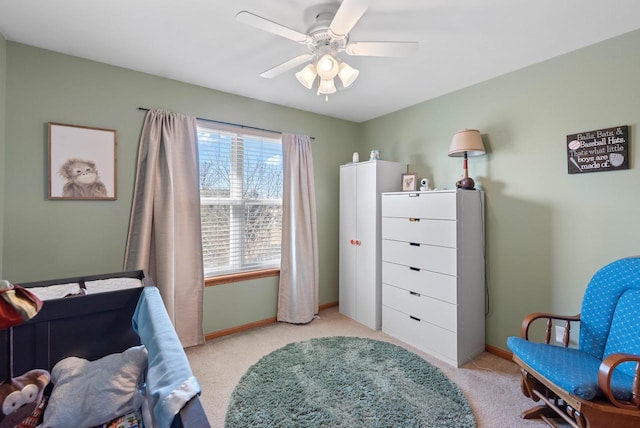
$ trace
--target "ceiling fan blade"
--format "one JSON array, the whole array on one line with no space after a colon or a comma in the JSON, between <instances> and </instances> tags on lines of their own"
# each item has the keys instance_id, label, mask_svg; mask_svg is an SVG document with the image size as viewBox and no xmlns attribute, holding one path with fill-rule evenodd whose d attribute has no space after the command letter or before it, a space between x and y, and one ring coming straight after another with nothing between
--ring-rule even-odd
<instances>
[{"instance_id":1,"label":"ceiling fan blade","mask_svg":"<svg viewBox=\"0 0 640 428\"><path fill-rule=\"evenodd\" d=\"M337 38L341 38L347 35L367 10L371 2L370 0L343 0L343 1L336 13L329 27L330 32Z\"/></svg>"},{"instance_id":2,"label":"ceiling fan blade","mask_svg":"<svg viewBox=\"0 0 640 428\"><path fill-rule=\"evenodd\" d=\"M277 76L288 70L304 63L310 60L314 56L311 54L304 54L293 58L283 63L261 73L260 76L266 78L272 78Z\"/></svg>"},{"instance_id":3,"label":"ceiling fan blade","mask_svg":"<svg viewBox=\"0 0 640 428\"><path fill-rule=\"evenodd\" d=\"M302 33L247 11L241 11L236 16L236 20L239 22L250 25L254 27L277 35L294 41L300 43L309 43L312 39L307 35Z\"/></svg>"},{"instance_id":4,"label":"ceiling fan blade","mask_svg":"<svg viewBox=\"0 0 640 428\"><path fill-rule=\"evenodd\" d=\"M410 56L416 53L419 43L417 42L354 42L349 44L345 47L345 51L348 55L359 56L371 56L394 57L403 57Z\"/></svg>"}]
</instances>

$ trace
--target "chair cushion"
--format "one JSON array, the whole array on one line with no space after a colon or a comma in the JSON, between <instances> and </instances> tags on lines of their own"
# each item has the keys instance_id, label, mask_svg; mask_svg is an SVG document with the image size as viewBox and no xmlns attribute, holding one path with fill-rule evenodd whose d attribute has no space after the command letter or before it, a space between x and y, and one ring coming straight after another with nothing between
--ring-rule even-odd
<instances>
[{"instance_id":1,"label":"chair cushion","mask_svg":"<svg viewBox=\"0 0 640 428\"><path fill-rule=\"evenodd\" d=\"M507 341L508 346L514 354L530 367L562 389L581 398L589 400L600 394L598 386L598 372L601 361L590 354L578 349L532 342L516 337L510 337ZM621 400L629 400L631 396L631 390L633 378L617 369L612 378L612 388L615 398Z\"/></svg>"},{"instance_id":2,"label":"chair cushion","mask_svg":"<svg viewBox=\"0 0 640 428\"><path fill-rule=\"evenodd\" d=\"M594 274L585 292L580 313L581 315L579 345L580 349L600 359L607 355L605 349L617 303L621 296L626 290L633 289L640 290L640 257L630 257L617 260L603 267Z\"/></svg>"},{"instance_id":3,"label":"chair cushion","mask_svg":"<svg viewBox=\"0 0 640 428\"><path fill-rule=\"evenodd\" d=\"M607 356L616 353L627 353L640 355L640 290L635 290L631 289L624 292L619 300L614 313L613 319L604 354ZM630 376L634 376L635 363L629 362L618 365L618 369Z\"/></svg>"}]
</instances>

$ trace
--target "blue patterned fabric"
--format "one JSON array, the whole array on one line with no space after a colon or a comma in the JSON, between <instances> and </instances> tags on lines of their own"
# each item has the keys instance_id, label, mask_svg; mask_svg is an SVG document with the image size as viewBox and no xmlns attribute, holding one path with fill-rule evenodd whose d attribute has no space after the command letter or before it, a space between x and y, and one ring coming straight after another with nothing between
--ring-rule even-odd
<instances>
[{"instance_id":1,"label":"blue patterned fabric","mask_svg":"<svg viewBox=\"0 0 640 428\"><path fill-rule=\"evenodd\" d=\"M592 278L585 292L582 304L581 315L579 345L580 349L591 354L596 358L603 359L606 344L617 303L621 295L628 289L640 290L640 258L635 257L617 260L599 270Z\"/></svg>"},{"instance_id":2,"label":"blue patterned fabric","mask_svg":"<svg viewBox=\"0 0 640 428\"><path fill-rule=\"evenodd\" d=\"M615 311L611 328L605 349L606 356L616 353L627 353L640 355L640 290L627 290L622 294ZM634 375L635 364L631 362L618 365L618 369L630 376Z\"/></svg>"},{"instance_id":3,"label":"blue patterned fabric","mask_svg":"<svg viewBox=\"0 0 640 428\"><path fill-rule=\"evenodd\" d=\"M586 399L592 399L600 393L598 386L598 372L601 361L589 354L578 349L532 342L516 337L511 337L507 339L507 344L514 354L543 376L561 388L579 397ZM633 377L625 374L617 369L612 378L612 389L617 399L627 400L631 399L631 392Z\"/></svg>"},{"instance_id":4,"label":"blue patterned fabric","mask_svg":"<svg viewBox=\"0 0 640 428\"><path fill-rule=\"evenodd\" d=\"M508 337L507 344L514 354L532 368L561 388L584 399L591 399L600 393L597 382L599 366L606 356L620 352L640 354L640 256L618 260L600 269L592 278L585 292L581 312L579 349L530 342L522 338ZM615 370L611 380L613 394L618 400L630 400L633 377L634 363L623 363Z\"/></svg>"}]
</instances>

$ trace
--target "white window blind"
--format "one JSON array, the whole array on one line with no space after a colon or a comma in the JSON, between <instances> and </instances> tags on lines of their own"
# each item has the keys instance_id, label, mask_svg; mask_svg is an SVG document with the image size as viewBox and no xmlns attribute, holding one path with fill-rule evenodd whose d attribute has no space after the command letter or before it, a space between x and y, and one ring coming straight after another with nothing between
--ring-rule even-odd
<instances>
[{"instance_id":1,"label":"white window blind","mask_svg":"<svg viewBox=\"0 0 640 428\"><path fill-rule=\"evenodd\" d=\"M282 166L282 145L279 137L248 133L244 128L235 129L206 122L198 121L198 136L200 167L201 217L205 277L280 267L283 179Z\"/></svg>"}]
</instances>

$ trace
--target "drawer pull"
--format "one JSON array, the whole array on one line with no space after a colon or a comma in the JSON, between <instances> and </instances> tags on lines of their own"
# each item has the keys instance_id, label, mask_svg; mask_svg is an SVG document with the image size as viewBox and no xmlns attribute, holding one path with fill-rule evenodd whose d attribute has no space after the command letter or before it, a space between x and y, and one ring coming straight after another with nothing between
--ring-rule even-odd
<instances>
[{"instance_id":1,"label":"drawer pull","mask_svg":"<svg viewBox=\"0 0 640 428\"><path fill-rule=\"evenodd\" d=\"M412 316L408 316L411 318L410 319L420 322L421 320L419 318Z\"/></svg>"},{"instance_id":2,"label":"drawer pull","mask_svg":"<svg viewBox=\"0 0 640 428\"><path fill-rule=\"evenodd\" d=\"M418 197L421 195L418 193L409 193L409 197Z\"/></svg>"},{"instance_id":3,"label":"drawer pull","mask_svg":"<svg viewBox=\"0 0 640 428\"><path fill-rule=\"evenodd\" d=\"M420 271L420 268L414 267L409 267L410 270L415 271Z\"/></svg>"},{"instance_id":4,"label":"drawer pull","mask_svg":"<svg viewBox=\"0 0 640 428\"><path fill-rule=\"evenodd\" d=\"M412 291L409 291L410 295L416 296L419 297L421 296L420 293Z\"/></svg>"},{"instance_id":5,"label":"drawer pull","mask_svg":"<svg viewBox=\"0 0 640 428\"><path fill-rule=\"evenodd\" d=\"M409 221L412 222L420 222L420 218L409 218Z\"/></svg>"},{"instance_id":6,"label":"drawer pull","mask_svg":"<svg viewBox=\"0 0 640 428\"><path fill-rule=\"evenodd\" d=\"M415 246L419 247L420 245L420 243L411 242L409 243L411 246Z\"/></svg>"}]
</instances>

